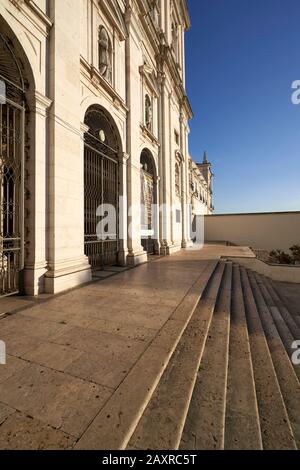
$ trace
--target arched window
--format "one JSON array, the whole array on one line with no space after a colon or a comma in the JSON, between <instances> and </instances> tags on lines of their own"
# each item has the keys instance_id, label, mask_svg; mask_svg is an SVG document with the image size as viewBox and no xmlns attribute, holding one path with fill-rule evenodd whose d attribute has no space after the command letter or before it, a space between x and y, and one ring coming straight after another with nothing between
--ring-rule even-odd
<instances>
[{"instance_id":1,"label":"arched window","mask_svg":"<svg viewBox=\"0 0 300 470\"><path fill-rule=\"evenodd\" d=\"M146 94L145 99L145 124L148 130L152 131L152 117L153 115L152 110L152 106L151 99L148 94Z\"/></svg>"},{"instance_id":2,"label":"arched window","mask_svg":"<svg viewBox=\"0 0 300 470\"><path fill-rule=\"evenodd\" d=\"M110 83L112 82L112 48L110 39L108 34L105 28L102 25L99 30L99 70L101 75Z\"/></svg>"}]
</instances>

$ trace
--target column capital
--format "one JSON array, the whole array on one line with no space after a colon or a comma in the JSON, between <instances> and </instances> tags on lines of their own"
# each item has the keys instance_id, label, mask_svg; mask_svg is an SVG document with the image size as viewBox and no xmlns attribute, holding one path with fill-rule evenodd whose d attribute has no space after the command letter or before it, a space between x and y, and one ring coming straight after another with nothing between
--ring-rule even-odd
<instances>
[{"instance_id":1,"label":"column capital","mask_svg":"<svg viewBox=\"0 0 300 470\"><path fill-rule=\"evenodd\" d=\"M83 134L89 131L89 126L88 126L84 123L80 123L80 131L83 137Z\"/></svg>"},{"instance_id":2,"label":"column capital","mask_svg":"<svg viewBox=\"0 0 300 470\"><path fill-rule=\"evenodd\" d=\"M125 152L120 152L119 155L120 160L124 163L122 164L126 164L130 157L130 155Z\"/></svg>"},{"instance_id":3,"label":"column capital","mask_svg":"<svg viewBox=\"0 0 300 470\"><path fill-rule=\"evenodd\" d=\"M26 93L26 97L30 106L41 107L45 110L49 109L51 106L53 101L49 98L36 90L34 90Z\"/></svg>"}]
</instances>

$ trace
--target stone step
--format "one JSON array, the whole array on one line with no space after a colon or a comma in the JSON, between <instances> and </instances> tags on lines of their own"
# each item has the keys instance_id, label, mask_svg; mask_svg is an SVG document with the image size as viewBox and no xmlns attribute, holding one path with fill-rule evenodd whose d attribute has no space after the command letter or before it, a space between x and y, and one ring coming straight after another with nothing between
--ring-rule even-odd
<instances>
[{"instance_id":1,"label":"stone step","mask_svg":"<svg viewBox=\"0 0 300 470\"><path fill-rule=\"evenodd\" d=\"M295 339L300 338L300 331L298 337L293 335L297 334L297 326L292 324L292 318L290 314L286 308L283 304L280 308L274 304L274 299L272 295L272 298L268 289L268 283L267 279L259 275L254 273L255 279L260 289L263 299L266 304L275 324L283 344L289 357L291 358L294 351L292 345ZM290 362L294 368L297 377L300 384L300 366L294 365L292 364L290 359Z\"/></svg>"},{"instance_id":2,"label":"stone step","mask_svg":"<svg viewBox=\"0 0 300 470\"><path fill-rule=\"evenodd\" d=\"M277 308L280 312L282 317L289 328L294 339L300 339L300 319L298 315L293 316L277 292L276 288L271 280L265 277L264 279L266 287L271 297L273 306Z\"/></svg>"},{"instance_id":3,"label":"stone step","mask_svg":"<svg viewBox=\"0 0 300 470\"><path fill-rule=\"evenodd\" d=\"M287 450L296 449L295 439L292 430L287 411L275 371L267 341L262 324L246 269L241 267L241 277L244 296L246 315L250 345L253 368L260 422L263 446L267 450Z\"/></svg>"},{"instance_id":4,"label":"stone step","mask_svg":"<svg viewBox=\"0 0 300 470\"><path fill-rule=\"evenodd\" d=\"M235 264L233 268L232 293L231 320L230 329L229 358L228 373L225 430L225 450L258 450L262 449L262 440L260 426L253 370L249 340L245 312L244 302L239 267Z\"/></svg>"},{"instance_id":5,"label":"stone step","mask_svg":"<svg viewBox=\"0 0 300 470\"><path fill-rule=\"evenodd\" d=\"M285 307L291 315L294 321L297 325L298 327L298 331L300 331L300 311L299 306L298 304L298 308L295 306L287 304L287 299L289 296L283 294L282 290L279 288L278 283L269 278L268 279L268 280L270 287L274 293L275 298L279 305L281 305ZM299 288L299 284L297 284L298 290Z\"/></svg>"},{"instance_id":6,"label":"stone step","mask_svg":"<svg viewBox=\"0 0 300 470\"><path fill-rule=\"evenodd\" d=\"M232 277L232 263L227 263L225 269L224 274L220 288L217 302L214 310L212 320L208 334L204 352L198 372L194 390L182 437L180 448L186 450L190 449L197 450L218 450L224 448L225 409L226 401L229 338L230 324L231 289Z\"/></svg>"},{"instance_id":7,"label":"stone step","mask_svg":"<svg viewBox=\"0 0 300 470\"><path fill-rule=\"evenodd\" d=\"M300 386L296 375L290 360L285 349L275 323L263 296L259 285L257 281L258 275L248 272L249 279L266 338L271 355L276 374L290 422L297 446L299 447L300 441Z\"/></svg>"},{"instance_id":8,"label":"stone step","mask_svg":"<svg viewBox=\"0 0 300 470\"><path fill-rule=\"evenodd\" d=\"M122 449L126 448L167 366L201 298L210 279L213 275L219 263L215 260L207 262L195 283L145 351L133 367L130 372L113 394L75 445L75 449L97 450Z\"/></svg>"},{"instance_id":9,"label":"stone step","mask_svg":"<svg viewBox=\"0 0 300 470\"><path fill-rule=\"evenodd\" d=\"M225 262L220 262L213 276L208 284L203 297L199 303L161 379L129 443L130 448L140 449L161 450L178 449L184 425L194 387L197 374L205 345L225 267Z\"/></svg>"}]
</instances>

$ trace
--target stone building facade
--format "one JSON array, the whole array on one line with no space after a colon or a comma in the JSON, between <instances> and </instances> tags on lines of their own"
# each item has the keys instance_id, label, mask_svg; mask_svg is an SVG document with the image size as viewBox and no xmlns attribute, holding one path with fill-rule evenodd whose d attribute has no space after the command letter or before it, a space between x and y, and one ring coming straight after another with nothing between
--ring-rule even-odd
<instances>
[{"instance_id":1,"label":"stone building facade","mask_svg":"<svg viewBox=\"0 0 300 470\"><path fill-rule=\"evenodd\" d=\"M191 24L185 0L1 0L0 5L0 114L1 142L0 153L1 173L1 281L0 296L23 290L32 296L42 292L55 293L91 280L91 272L108 264L135 265L146 261L149 253L169 254L191 244L189 206L197 191L192 191L192 178L199 187L198 199L205 213L212 212L210 164L196 165L190 157L188 149L189 121L192 117L192 111L185 89L185 59L184 36ZM105 225L107 205L115 207L116 221L113 229ZM99 238L97 231L102 222L106 236Z\"/></svg>"}]
</instances>

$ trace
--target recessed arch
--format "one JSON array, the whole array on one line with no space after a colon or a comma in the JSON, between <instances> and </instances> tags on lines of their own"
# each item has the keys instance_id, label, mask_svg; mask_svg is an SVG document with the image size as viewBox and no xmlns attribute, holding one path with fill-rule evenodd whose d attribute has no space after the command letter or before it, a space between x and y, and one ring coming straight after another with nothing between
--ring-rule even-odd
<instances>
[{"instance_id":1,"label":"recessed arch","mask_svg":"<svg viewBox=\"0 0 300 470\"><path fill-rule=\"evenodd\" d=\"M115 121L107 110L98 104L94 104L89 106L85 113L84 123L88 128L88 130L85 134L85 142L95 147L100 151L108 152L107 153L116 158L119 156L122 149L122 145L120 135Z\"/></svg>"},{"instance_id":2,"label":"recessed arch","mask_svg":"<svg viewBox=\"0 0 300 470\"><path fill-rule=\"evenodd\" d=\"M2 240L0 250L0 296L10 295L19 292L22 284L21 277L24 269L25 255L24 244L33 235L29 230L25 241L24 237L25 230L24 223L24 193L25 151L26 153L26 165L30 165L31 151L31 145L35 135L29 131L29 123L32 116L26 98L27 91L36 89L31 66L27 57L15 34L1 15L0 17L0 69L1 91L0 116L0 184L1 199L0 206L0 228ZM34 193L30 196L34 198Z\"/></svg>"},{"instance_id":3,"label":"recessed arch","mask_svg":"<svg viewBox=\"0 0 300 470\"><path fill-rule=\"evenodd\" d=\"M140 164L143 165L145 170L154 177L157 177L157 172L156 163L152 153L146 146L141 152L140 159Z\"/></svg>"},{"instance_id":4,"label":"recessed arch","mask_svg":"<svg viewBox=\"0 0 300 470\"><path fill-rule=\"evenodd\" d=\"M120 120L114 117L114 109L112 105L108 102L104 105L102 99L91 95L84 98L81 102L81 116L82 122L86 123L86 117L88 113L92 108L96 108L100 110L113 125L120 152L122 152L125 147L125 141L123 129L121 123L120 125Z\"/></svg>"},{"instance_id":5,"label":"recessed arch","mask_svg":"<svg viewBox=\"0 0 300 470\"><path fill-rule=\"evenodd\" d=\"M149 254L154 254L157 246L157 201L157 171L154 158L151 152L148 148L144 148L141 153L140 157L141 177L141 243L145 251Z\"/></svg>"},{"instance_id":6,"label":"recessed arch","mask_svg":"<svg viewBox=\"0 0 300 470\"><path fill-rule=\"evenodd\" d=\"M18 37L22 33L18 32L15 32L5 18L0 13L0 61L1 69L0 74L4 80L11 84L23 92L23 97L26 98L26 92L36 90L36 84L32 66L31 65L29 56L26 50L21 43Z\"/></svg>"},{"instance_id":7,"label":"recessed arch","mask_svg":"<svg viewBox=\"0 0 300 470\"><path fill-rule=\"evenodd\" d=\"M89 260L91 266L94 270L101 269L107 265L113 265L118 263L119 247L119 219L118 215L120 186L120 157L122 150L122 145L119 132L115 122L108 111L98 104L92 104L86 111L84 121L87 130L84 135L84 241L85 253Z\"/></svg>"}]
</instances>

